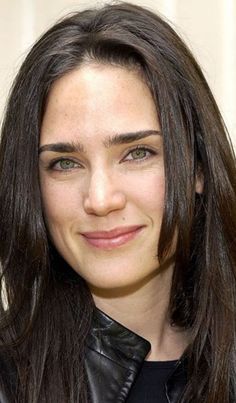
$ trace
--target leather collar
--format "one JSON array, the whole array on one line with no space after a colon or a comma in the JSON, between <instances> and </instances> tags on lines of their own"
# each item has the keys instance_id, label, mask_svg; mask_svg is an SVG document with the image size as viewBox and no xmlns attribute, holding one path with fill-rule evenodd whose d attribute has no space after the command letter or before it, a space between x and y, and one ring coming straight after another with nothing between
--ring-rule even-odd
<instances>
[{"instance_id":1,"label":"leather collar","mask_svg":"<svg viewBox=\"0 0 236 403\"><path fill-rule=\"evenodd\" d=\"M149 342L113 319L95 307L92 323L91 330L87 340L88 354L87 352L86 366L91 392L92 402L99 402L108 403L116 401L117 403L125 402L135 379L142 366L142 364L151 348L151 346ZM182 393L187 382L186 369L187 360L183 355L177 363L175 368L169 377L165 385L167 400L170 403L177 403ZM95 379L99 373L99 382Z\"/></svg>"}]
</instances>

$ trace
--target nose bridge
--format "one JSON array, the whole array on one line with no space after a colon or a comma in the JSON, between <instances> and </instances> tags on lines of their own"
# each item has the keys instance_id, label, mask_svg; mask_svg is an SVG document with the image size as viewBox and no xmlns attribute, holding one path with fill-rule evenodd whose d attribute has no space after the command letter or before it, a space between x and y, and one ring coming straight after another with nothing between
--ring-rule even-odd
<instances>
[{"instance_id":1,"label":"nose bridge","mask_svg":"<svg viewBox=\"0 0 236 403\"><path fill-rule=\"evenodd\" d=\"M111 211L124 208L125 202L125 195L119 180L118 176L113 172L111 168L106 167L103 165L98 167L94 167L91 171L89 176L87 190L85 200L85 209L87 213L91 213L99 215L105 215Z\"/></svg>"},{"instance_id":2,"label":"nose bridge","mask_svg":"<svg viewBox=\"0 0 236 403\"><path fill-rule=\"evenodd\" d=\"M91 172L91 173L88 192L90 197L94 199L98 204L104 202L102 201L106 200L109 195L112 191L112 172L104 167L100 167Z\"/></svg>"}]
</instances>

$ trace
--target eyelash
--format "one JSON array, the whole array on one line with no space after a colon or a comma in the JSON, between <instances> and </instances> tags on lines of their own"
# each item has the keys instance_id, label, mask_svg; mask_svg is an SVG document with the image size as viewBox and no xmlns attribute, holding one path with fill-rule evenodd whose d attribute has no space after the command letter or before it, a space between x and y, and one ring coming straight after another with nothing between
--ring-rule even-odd
<instances>
[{"instance_id":1,"label":"eyelash","mask_svg":"<svg viewBox=\"0 0 236 403\"><path fill-rule=\"evenodd\" d=\"M153 156L153 155L157 155L157 151L155 151L152 149L145 146L139 145L133 148L132 148L126 152L126 156L123 158L121 162L136 163L142 163L142 162L147 160ZM69 161L82 167L83 166L79 163L70 158L63 157L59 157L51 161L50 162L47 169L50 170L65 172L69 172L70 170L74 168L68 169L59 169L55 168L56 164L61 162L64 161ZM126 159L131 153L136 151L139 150L151 153L150 154L150 155L143 158L131 159Z\"/></svg>"},{"instance_id":2,"label":"eyelash","mask_svg":"<svg viewBox=\"0 0 236 403\"><path fill-rule=\"evenodd\" d=\"M130 163L136 162L134 163L140 163L147 160L148 159L152 157L152 156L157 154L157 151L155 151L152 149L146 146L139 145L135 147L128 150L124 159L121 160ZM133 152L138 151L142 150L141 151L149 152L150 155L143 158L132 159L128 160L125 158L129 157L127 156Z\"/></svg>"}]
</instances>

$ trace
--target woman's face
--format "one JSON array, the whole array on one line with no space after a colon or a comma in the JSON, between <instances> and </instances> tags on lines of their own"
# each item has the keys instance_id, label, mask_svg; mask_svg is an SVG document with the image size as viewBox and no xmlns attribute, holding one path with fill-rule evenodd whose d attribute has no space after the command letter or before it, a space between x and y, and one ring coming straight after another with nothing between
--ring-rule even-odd
<instances>
[{"instance_id":1,"label":"woman's face","mask_svg":"<svg viewBox=\"0 0 236 403\"><path fill-rule=\"evenodd\" d=\"M106 65L90 64L74 70L56 81L50 91L41 130L40 147L40 179L45 218L50 235L56 248L73 269L81 275L91 286L103 289L132 286L158 274L157 248L163 213L165 187L162 138L154 102L149 89L136 72L123 68Z\"/></svg>"}]
</instances>

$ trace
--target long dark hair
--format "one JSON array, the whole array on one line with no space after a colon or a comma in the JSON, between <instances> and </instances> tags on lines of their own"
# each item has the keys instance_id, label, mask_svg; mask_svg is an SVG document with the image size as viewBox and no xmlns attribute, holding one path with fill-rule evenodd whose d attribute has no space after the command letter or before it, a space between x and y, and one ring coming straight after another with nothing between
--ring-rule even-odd
<instances>
[{"instance_id":1,"label":"long dark hair","mask_svg":"<svg viewBox=\"0 0 236 403\"><path fill-rule=\"evenodd\" d=\"M49 242L43 217L38 176L38 145L42 118L48 93L53 82L66 73L84 64L94 61L137 69L141 72L152 92L163 135L164 145L166 185L165 209L157 253L161 261L165 259L177 228L178 236L175 267L170 302L170 317L173 324L189 329L192 339L186 353L188 357L188 384L181 402L228 403L236 400L236 279L236 173L235 160L220 113L200 68L189 51L174 31L162 18L143 8L126 3L120 3L75 13L60 21L44 34L33 47L19 71L12 89L3 123L0 156L0 255L2 276L1 349L2 354L8 353L16 365L18 383L15 393L16 401L33 403L55 401L87 403L88 399L84 366L85 341L90 327L94 305L86 284L62 259ZM196 177L204 182L203 193L196 194L195 187Z\"/></svg>"}]
</instances>

